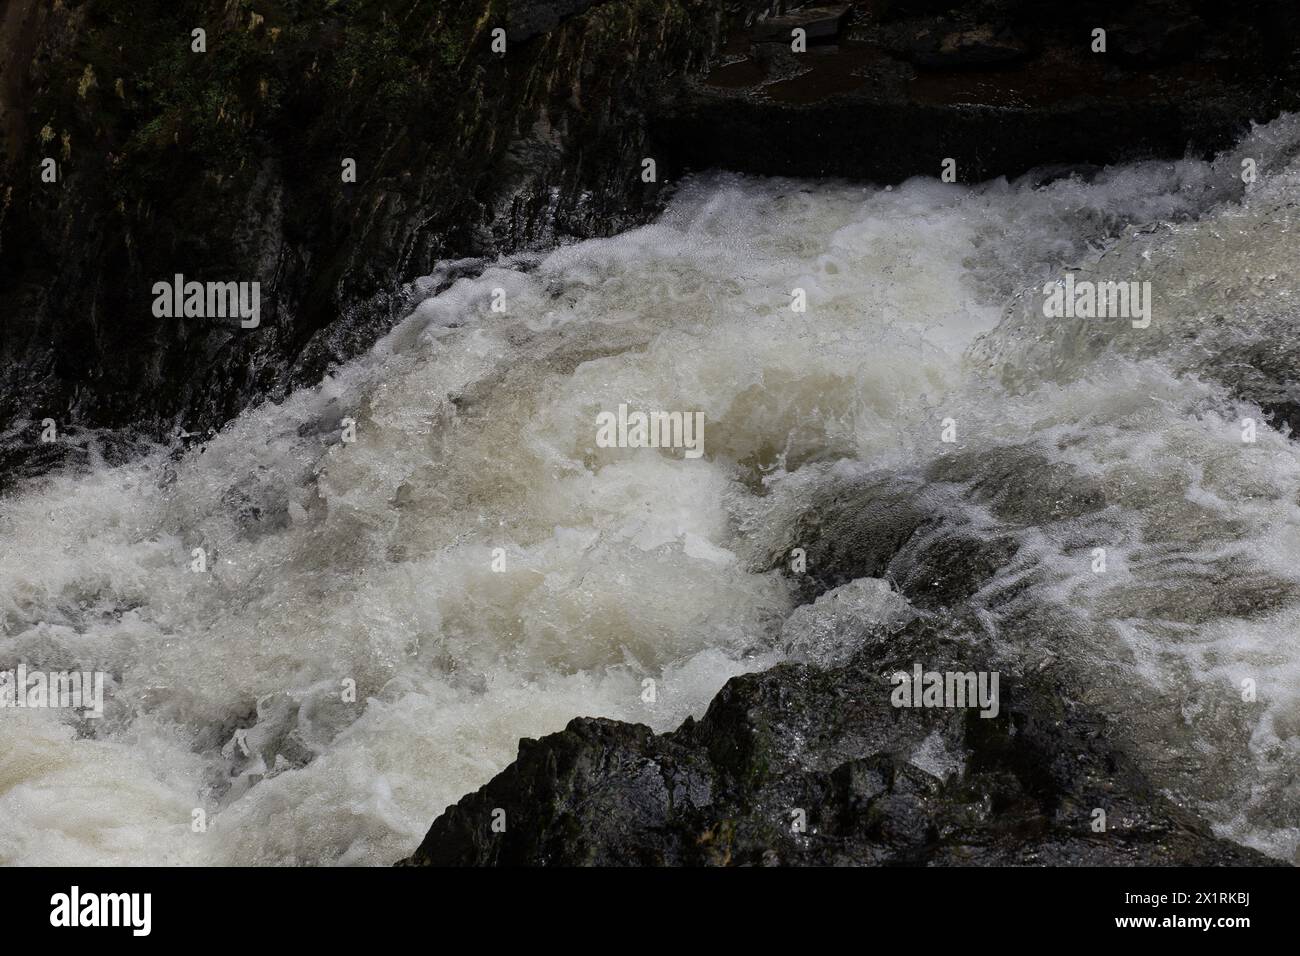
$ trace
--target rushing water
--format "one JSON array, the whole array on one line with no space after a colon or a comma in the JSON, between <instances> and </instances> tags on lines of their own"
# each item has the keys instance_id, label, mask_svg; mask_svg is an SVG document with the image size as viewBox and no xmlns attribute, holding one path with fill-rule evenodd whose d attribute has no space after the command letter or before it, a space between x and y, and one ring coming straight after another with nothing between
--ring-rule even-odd
<instances>
[{"instance_id":1,"label":"rushing water","mask_svg":"<svg viewBox=\"0 0 1300 956\"><path fill-rule=\"evenodd\" d=\"M1295 860L1300 816L1300 448L1231 390L1245 381L1234 348L1300 341L1296 309L1300 123L1284 117L1215 162L1142 163L1098 173L967 187L916 179L893 189L712 175L691 181L655 225L488 268L427 299L370 352L312 389L247 412L211 441L179 458L162 449L128 465L54 474L0 501L0 667L103 670L111 676L102 720L77 720L58 710L0 710L0 863L388 863L411 852L436 814L509 763L520 738L558 730L574 715L606 715L668 729L702 708L729 676L779 661L794 600L786 578L753 570L811 490L844 470L899 471L963 490L964 520L1015 535L1020 550L973 601L1014 652L1068 659L1086 700L1112 717L1116 732L1160 785L1232 838ZM1062 273L1153 282L1155 318L1147 330L1123 320L1043 318L1042 286ZM704 455L597 445L595 416L618 407L705 413ZM843 592L869 615L899 611L876 587ZM1060 513L1050 504L1082 490L1105 506ZM1242 185L1241 158L1258 161L1260 181ZM1258 703L1237 707L1244 679L1256 683ZM1240 438L1245 417L1261 420L1254 443ZM806 290L807 312L791 311L793 289ZM1092 567L1097 546L1107 548L1107 571ZM206 833L191 828L195 809L206 811ZM200 546L209 570L190 570Z\"/></svg>"}]
</instances>

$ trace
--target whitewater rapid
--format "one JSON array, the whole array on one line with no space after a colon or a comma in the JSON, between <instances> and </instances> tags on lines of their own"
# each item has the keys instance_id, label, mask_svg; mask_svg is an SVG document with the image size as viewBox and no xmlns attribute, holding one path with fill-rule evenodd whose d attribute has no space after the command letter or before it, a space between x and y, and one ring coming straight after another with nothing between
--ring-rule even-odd
<instances>
[{"instance_id":1,"label":"whitewater rapid","mask_svg":"<svg viewBox=\"0 0 1300 956\"><path fill-rule=\"evenodd\" d=\"M667 729L702 711L727 678L783 659L795 600L787 577L757 570L812 488L844 470L899 471L950 487L997 486L963 518L1014 533L1020 551L973 602L1016 652L1067 657L1153 780L1229 837L1295 861L1300 833L1300 449L1217 374L1211 341L1259 342L1295 329L1300 123L1283 117L1214 162L1158 162L970 187L917 179L892 188L708 175L687 182L658 222L622 235L485 265L471 278L416 283L428 297L367 354L283 402L254 408L184 456L162 448L132 463L51 474L0 499L0 667L101 670L110 676L103 719L79 721L58 710L0 711L0 864L387 864L411 852L437 813L509 764L521 738L559 730L572 716L607 716ZM1153 281L1154 323L1043 318L1042 286L1065 272ZM597 445L595 417L620 405L705 414L704 455ZM1106 508L1063 518L1042 506L1075 486L1100 490ZM1256 682L1258 706L1230 708L1244 678ZM872 590L864 615L898 612ZM1242 184L1241 158L1256 159L1260 181ZM1255 442L1240 440L1242 418L1260 421ZM1091 567L1097 546L1107 549L1107 572ZM194 548L205 552L207 571L192 571Z\"/></svg>"}]
</instances>

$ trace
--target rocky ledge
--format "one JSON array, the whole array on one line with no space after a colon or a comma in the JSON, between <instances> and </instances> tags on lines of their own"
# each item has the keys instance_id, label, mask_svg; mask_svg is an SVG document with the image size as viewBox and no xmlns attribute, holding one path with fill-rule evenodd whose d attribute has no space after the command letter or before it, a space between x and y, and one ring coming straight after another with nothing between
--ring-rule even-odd
<instances>
[{"instance_id":1,"label":"rocky ledge","mask_svg":"<svg viewBox=\"0 0 1300 956\"><path fill-rule=\"evenodd\" d=\"M962 5L880 1L809 5L730 33L710 72L687 83L671 106L656 116L660 137L676 146L676 160L688 166L714 165L759 173L799 176L841 176L893 181L920 173L939 177L944 159L952 159L956 180L974 182L1059 162L1106 164L1141 156L1205 154L1230 146L1251 120L1264 120L1295 104L1292 48L1275 41L1297 30L1296 13L1278 4L1255 5L1244 18L1228 4L1167 2L1046 4L998 0Z\"/></svg>"}]
</instances>

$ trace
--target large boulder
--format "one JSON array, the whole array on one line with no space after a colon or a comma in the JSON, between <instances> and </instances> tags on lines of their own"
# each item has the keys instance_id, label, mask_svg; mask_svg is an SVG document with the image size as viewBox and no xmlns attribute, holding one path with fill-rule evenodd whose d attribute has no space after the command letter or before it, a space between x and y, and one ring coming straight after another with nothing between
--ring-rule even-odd
<instances>
[{"instance_id":1,"label":"large boulder","mask_svg":"<svg viewBox=\"0 0 1300 956\"><path fill-rule=\"evenodd\" d=\"M1110 742L1102 723L1049 672L1001 672L998 715L984 718L977 709L905 709L892 706L892 672L911 673L916 660L935 671L978 671L995 665L975 634L920 621L865 646L848 665L829 668L794 663L730 680L698 723L689 719L676 731L656 736L648 727L601 719L575 718L563 732L521 743L517 762L438 817L407 865L1265 865L1277 861L1214 836L1205 824L1157 793L1133 762Z\"/></svg>"}]
</instances>

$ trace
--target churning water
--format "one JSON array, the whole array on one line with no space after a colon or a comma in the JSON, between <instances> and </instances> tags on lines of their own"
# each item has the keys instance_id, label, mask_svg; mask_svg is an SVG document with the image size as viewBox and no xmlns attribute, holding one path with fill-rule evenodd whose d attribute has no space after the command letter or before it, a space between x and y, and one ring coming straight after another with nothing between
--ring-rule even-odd
<instances>
[{"instance_id":1,"label":"churning water","mask_svg":"<svg viewBox=\"0 0 1300 956\"><path fill-rule=\"evenodd\" d=\"M77 720L58 710L0 710L0 863L388 863L411 852L436 814L513 760L518 738L555 731L576 715L606 715L668 729L702 708L730 676L781 660L794 600L785 577L757 571L775 535L821 483L855 469L917 475L956 494L964 521L1014 536L1020 550L972 600L988 626L1017 655L1068 660L1083 699L1105 714L1154 780L1229 837L1295 861L1300 819L1300 446L1264 423L1256 400L1300 399L1242 359L1254 349L1300 351L1299 122L1283 117L1214 162L1139 163L1094 173L966 187L916 179L893 189L715 175L694 179L653 226L492 266L428 298L371 351L312 389L248 411L200 450L50 476L0 500L0 668L104 670L109 676L103 719ZM1153 283L1154 320L1043 318L1043 285L1065 274ZM705 413L704 455L597 444L595 416L618 407ZM797 612L811 640L835 642L845 609L831 600ZM897 614L902 600L875 584L841 592L865 616ZM1257 161L1259 182L1242 185L1245 157ZM1241 708L1243 680L1256 687L1257 703ZM806 291L807 312L792 311L793 290ZM195 548L205 549L207 571L192 571ZM1245 418L1260 422L1254 441L1243 441Z\"/></svg>"}]
</instances>

